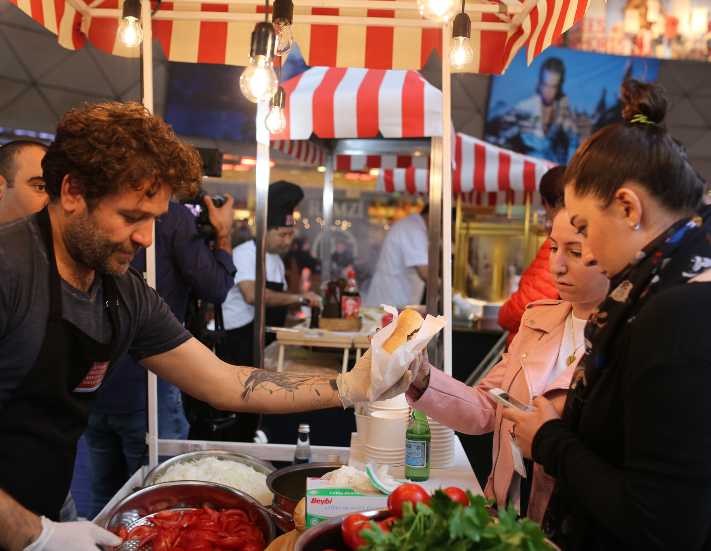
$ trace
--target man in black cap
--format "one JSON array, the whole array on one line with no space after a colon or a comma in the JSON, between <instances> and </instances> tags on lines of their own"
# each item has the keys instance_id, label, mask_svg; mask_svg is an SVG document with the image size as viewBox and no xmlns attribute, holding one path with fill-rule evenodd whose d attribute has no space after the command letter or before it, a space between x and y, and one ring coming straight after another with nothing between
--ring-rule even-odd
<instances>
[{"instance_id":1,"label":"man in black cap","mask_svg":"<svg viewBox=\"0 0 711 551\"><path fill-rule=\"evenodd\" d=\"M320 305L320 297L314 293L294 294L285 292L286 288L285 267L281 257L289 252L295 234L293 212L304 196L302 189L295 184L285 181L277 181L269 186L266 244L266 283L265 298L267 326L284 326L289 306L305 303L315 306ZM237 270L235 278L235 286L230 290L222 307L226 335L216 349L218 356L225 361L239 365L254 366L253 354L254 316L257 244L252 240L235 247L233 254L233 261ZM265 344L269 344L274 335L267 334Z\"/></svg>"}]
</instances>

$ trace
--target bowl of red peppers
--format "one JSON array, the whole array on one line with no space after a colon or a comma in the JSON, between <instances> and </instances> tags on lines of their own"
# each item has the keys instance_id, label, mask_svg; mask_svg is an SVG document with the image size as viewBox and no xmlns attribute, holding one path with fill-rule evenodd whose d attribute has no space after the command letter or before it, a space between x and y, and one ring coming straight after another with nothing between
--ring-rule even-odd
<instances>
[{"instance_id":1,"label":"bowl of red peppers","mask_svg":"<svg viewBox=\"0 0 711 551\"><path fill-rule=\"evenodd\" d=\"M123 538L123 543L114 550L116 551L263 551L275 537L275 526L268 512L255 499L235 489L209 482L183 481L162 483L140 490L122 500L107 518L106 528Z\"/></svg>"}]
</instances>

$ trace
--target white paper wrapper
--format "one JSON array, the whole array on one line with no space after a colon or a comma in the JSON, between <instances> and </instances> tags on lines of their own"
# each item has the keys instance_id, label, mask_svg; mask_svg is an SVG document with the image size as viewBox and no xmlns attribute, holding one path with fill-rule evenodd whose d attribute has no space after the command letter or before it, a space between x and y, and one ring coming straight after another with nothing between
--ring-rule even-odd
<instances>
[{"instance_id":1,"label":"white paper wrapper","mask_svg":"<svg viewBox=\"0 0 711 551\"><path fill-rule=\"evenodd\" d=\"M400 380L418 353L425 349L430 340L439 333L445 325L444 317L427 315L420 329L409 339L407 343L397 349L391 354L383 349L383 344L393 333L397 324L398 314L397 309L391 306L383 305L385 311L393 315L393 321L374 335L371 342L371 378L370 399L374 400Z\"/></svg>"}]
</instances>

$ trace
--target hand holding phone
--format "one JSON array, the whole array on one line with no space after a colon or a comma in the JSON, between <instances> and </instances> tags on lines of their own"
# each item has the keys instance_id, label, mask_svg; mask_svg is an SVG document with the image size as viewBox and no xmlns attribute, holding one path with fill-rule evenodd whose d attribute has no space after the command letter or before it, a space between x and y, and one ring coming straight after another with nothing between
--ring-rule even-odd
<instances>
[{"instance_id":1,"label":"hand holding phone","mask_svg":"<svg viewBox=\"0 0 711 551\"><path fill-rule=\"evenodd\" d=\"M534 410L533 406L523 403L513 397L507 392L500 388L493 388L488 391L493 399L505 407L509 407L523 411L529 412Z\"/></svg>"}]
</instances>

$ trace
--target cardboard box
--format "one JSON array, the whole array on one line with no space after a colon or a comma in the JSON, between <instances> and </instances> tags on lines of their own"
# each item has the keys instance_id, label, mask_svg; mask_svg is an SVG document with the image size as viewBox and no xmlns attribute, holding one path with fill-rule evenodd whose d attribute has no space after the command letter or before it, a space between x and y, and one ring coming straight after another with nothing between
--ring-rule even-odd
<instances>
[{"instance_id":1,"label":"cardboard box","mask_svg":"<svg viewBox=\"0 0 711 551\"><path fill-rule=\"evenodd\" d=\"M336 487L330 486L328 482L319 478L308 478L306 494L306 527L309 528L331 518L358 512L383 509L387 508L387 496L380 494L363 494L349 488Z\"/></svg>"}]
</instances>

